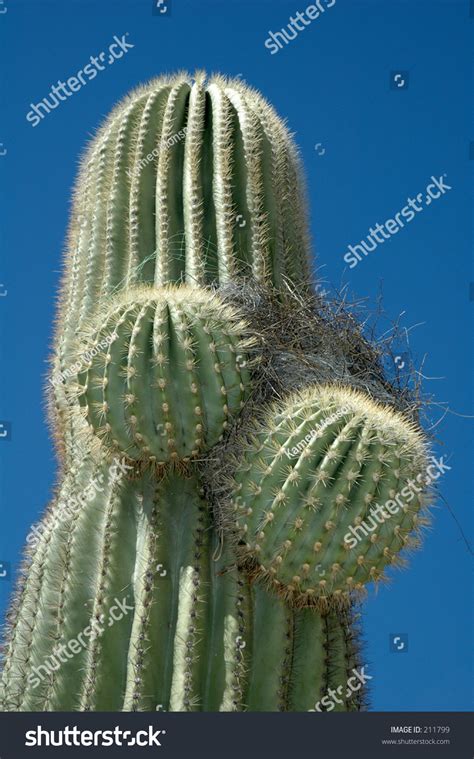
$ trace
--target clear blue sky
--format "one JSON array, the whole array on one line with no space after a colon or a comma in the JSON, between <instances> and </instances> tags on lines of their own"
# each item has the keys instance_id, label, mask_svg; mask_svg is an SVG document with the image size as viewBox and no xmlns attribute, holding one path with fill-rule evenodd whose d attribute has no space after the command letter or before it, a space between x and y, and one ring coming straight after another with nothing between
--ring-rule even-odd
<instances>
[{"instance_id":1,"label":"clear blue sky","mask_svg":"<svg viewBox=\"0 0 474 759\"><path fill-rule=\"evenodd\" d=\"M329 285L347 284L354 297L366 298L367 311L374 311L382 287L387 318L379 323L380 334L401 314L417 365L424 357L425 391L452 410L437 428L436 452L447 456L452 469L442 478L433 525L422 550L412 557L408 571L394 573L392 585L370 596L363 609L364 659L372 679L372 708L378 710L464 710L472 708L472 560L452 513L472 543L473 418L472 389L472 320L474 293L470 300L472 233L469 210L469 176L474 164L469 158L469 141L473 139L469 67L474 19L469 17L469 0L373 0L338 0L274 56L265 45L269 32L279 31L297 11L306 9L307 0L172 0L171 16L152 16L152 2L4 0L0 7L2 85L1 156L0 282L9 292L1 299L3 391L0 396L0 420L12 421L12 441L0 439L1 499L0 561L17 566L25 536L47 503L55 478L55 461L45 417L42 387L51 337L63 242L78 159L90 135L120 97L137 84L163 72L200 68L241 76L262 91L293 129L306 167L314 241L320 273ZM51 85L70 77L124 33L134 48L59 106L35 128L25 119L31 105L48 95ZM342 260L348 246L364 239L373 225L393 217L435 177L443 176L450 189L352 269ZM394 654L389 647L390 633L408 634L408 650ZM0 600L4 609L12 584L0 578ZM433 423L443 415L443 408L432 408ZM390 89L390 72L403 72Z\"/></svg>"}]
</instances>

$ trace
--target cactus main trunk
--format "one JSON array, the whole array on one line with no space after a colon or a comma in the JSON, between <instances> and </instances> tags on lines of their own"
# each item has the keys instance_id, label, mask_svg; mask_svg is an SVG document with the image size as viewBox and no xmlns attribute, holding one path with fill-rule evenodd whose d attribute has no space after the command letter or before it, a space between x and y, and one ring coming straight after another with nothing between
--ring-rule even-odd
<instances>
[{"instance_id":1,"label":"cactus main trunk","mask_svg":"<svg viewBox=\"0 0 474 759\"><path fill-rule=\"evenodd\" d=\"M308 610L295 610L254 584L236 567L228 551L219 545L197 473L169 474L159 481L147 472L131 480L125 471L112 478L110 461L99 464L89 459L66 481L48 516L38 528L11 633L11 642L5 663L0 706L7 710L97 710L101 711L138 710L206 711L311 709L330 686L343 685L357 661L348 618L335 613L325 617ZM79 508L71 508L73 494L84 495L92 482L96 484Z\"/></svg>"}]
</instances>

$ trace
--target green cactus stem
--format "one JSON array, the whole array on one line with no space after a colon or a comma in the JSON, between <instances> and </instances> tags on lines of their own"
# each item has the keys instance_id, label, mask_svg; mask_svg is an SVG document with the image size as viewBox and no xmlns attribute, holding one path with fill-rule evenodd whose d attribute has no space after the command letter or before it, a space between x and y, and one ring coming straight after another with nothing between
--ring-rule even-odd
<instances>
[{"instance_id":1,"label":"green cactus stem","mask_svg":"<svg viewBox=\"0 0 474 759\"><path fill-rule=\"evenodd\" d=\"M131 458L150 460L162 465L171 460L188 460L208 450L220 440L231 419L241 410L249 393L250 379L248 350L257 342L250 338L248 328L233 308L208 291L186 287L149 288L142 285L128 290L110 301L105 312L96 317L91 339L85 340L83 354L93 356L80 378L80 399L85 418L107 447Z\"/></svg>"},{"instance_id":2,"label":"green cactus stem","mask_svg":"<svg viewBox=\"0 0 474 759\"><path fill-rule=\"evenodd\" d=\"M225 550L216 560L219 547L216 533L210 529L210 515L196 474L184 477L172 472L158 482L148 471L131 480L119 465L87 459L68 479L31 549L4 666L0 695L3 710L195 711L272 710L291 708L312 709L331 681L343 682L358 658L349 619L333 615L325 619L308 610L294 611L260 587L251 585L246 574L233 567ZM106 501L98 488L83 498L80 508L72 508L72 495L87 491L91 482L99 483L107 495ZM307 656L313 665L308 671Z\"/></svg>"},{"instance_id":3,"label":"green cactus stem","mask_svg":"<svg viewBox=\"0 0 474 759\"><path fill-rule=\"evenodd\" d=\"M369 582L382 580L385 566L398 563L401 549L416 545L415 534L426 521L420 511L428 505L419 485L414 489L407 486L410 481L425 485L426 449L421 433L400 414L353 389L334 386L313 386L276 404L255 427L255 435L244 444L242 458L237 461L231 514L245 547L239 551L277 591L296 604L314 603L324 609L333 603L349 602L351 591L360 590Z\"/></svg>"}]
</instances>

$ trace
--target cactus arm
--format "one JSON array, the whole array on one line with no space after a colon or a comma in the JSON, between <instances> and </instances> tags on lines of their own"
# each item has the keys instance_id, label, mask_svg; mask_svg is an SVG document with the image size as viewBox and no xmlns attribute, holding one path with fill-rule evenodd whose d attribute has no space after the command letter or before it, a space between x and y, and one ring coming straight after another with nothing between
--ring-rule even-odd
<instances>
[{"instance_id":1,"label":"cactus arm","mask_svg":"<svg viewBox=\"0 0 474 759\"><path fill-rule=\"evenodd\" d=\"M257 433L243 445L235 479L232 507L228 512L229 529L235 518L239 537L246 544L241 553L280 594L298 605L313 603L323 611L342 603L349 603L352 590L362 591L368 582L382 580L384 567L397 561L397 555L403 546L416 544L416 533L424 519L417 514L425 505L418 495L412 494L413 503L378 521L369 510L374 506L384 506L411 481L421 477L426 466L426 451L422 436L403 416L392 410L378 405L361 393L343 388L316 386L305 391L306 409L298 395L276 404L256 427ZM367 531L363 525L361 539L352 547L345 539L345 534L365 521L373 522ZM302 445L291 445L296 432ZM321 565L324 571L322 579L317 570Z\"/></svg>"},{"instance_id":2,"label":"cactus arm","mask_svg":"<svg viewBox=\"0 0 474 759\"><path fill-rule=\"evenodd\" d=\"M227 306L216 296L195 288L141 288L130 290L124 300L120 295L94 325L83 349L95 355L85 371L79 375L78 397L85 418L108 448L132 459L154 461L163 464L171 460L189 460L218 442L232 417L238 414L253 385L249 371L244 365L248 350L255 341L248 336L248 329L236 310Z\"/></svg>"}]
</instances>

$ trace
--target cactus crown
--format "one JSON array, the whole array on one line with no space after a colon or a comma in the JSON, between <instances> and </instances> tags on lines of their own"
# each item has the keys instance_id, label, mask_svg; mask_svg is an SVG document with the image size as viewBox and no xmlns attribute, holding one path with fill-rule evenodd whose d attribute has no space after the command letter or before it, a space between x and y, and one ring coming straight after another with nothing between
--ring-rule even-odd
<instances>
[{"instance_id":1,"label":"cactus crown","mask_svg":"<svg viewBox=\"0 0 474 759\"><path fill-rule=\"evenodd\" d=\"M159 285L184 282L192 286L224 283L244 276L279 286L285 276L300 285L309 283L309 248L298 154L285 126L262 96L239 80L228 80L219 76L207 79L200 73L194 79L187 75L156 79L132 92L112 112L87 151L78 180L69 243L72 254L65 290L64 304L69 322L76 324L91 313L98 299L142 281Z\"/></svg>"}]
</instances>

